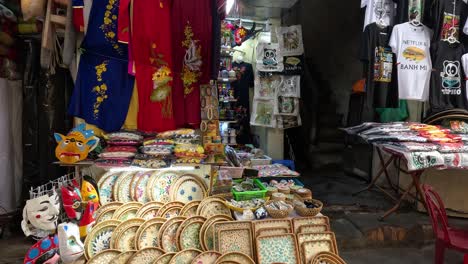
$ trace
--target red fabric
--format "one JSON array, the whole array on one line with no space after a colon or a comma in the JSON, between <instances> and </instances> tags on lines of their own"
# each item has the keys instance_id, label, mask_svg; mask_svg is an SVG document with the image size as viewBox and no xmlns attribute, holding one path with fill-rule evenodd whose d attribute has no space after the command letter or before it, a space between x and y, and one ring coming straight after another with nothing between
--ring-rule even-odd
<instances>
[{"instance_id":1,"label":"red fabric","mask_svg":"<svg viewBox=\"0 0 468 264\"><path fill-rule=\"evenodd\" d=\"M73 7L73 24L75 28L76 31L80 32L84 32L84 20L83 7Z\"/></svg>"},{"instance_id":2,"label":"red fabric","mask_svg":"<svg viewBox=\"0 0 468 264\"><path fill-rule=\"evenodd\" d=\"M200 112L200 85L209 84L211 67L212 39L212 0L200 0L194 1L174 0L172 11L172 32L174 52L174 70L176 79L174 83L174 104L180 105L180 97L183 92L184 100L184 121L179 115L181 109L177 109L176 118L177 125L180 125L183 121L190 126L199 127L201 117ZM183 84L183 79L187 80L189 76L195 75L195 82L188 84Z\"/></svg>"},{"instance_id":3,"label":"red fabric","mask_svg":"<svg viewBox=\"0 0 468 264\"><path fill-rule=\"evenodd\" d=\"M138 113L138 129L145 131L164 131L175 129L172 95L172 81L168 81L172 76L172 70L171 25L170 14L171 0L139 0L133 2L132 13L132 37L131 41L136 70L136 79L138 91L139 110ZM153 85L156 89L153 92Z\"/></svg>"},{"instance_id":4,"label":"red fabric","mask_svg":"<svg viewBox=\"0 0 468 264\"><path fill-rule=\"evenodd\" d=\"M118 37L118 41L123 43L127 43L129 42L130 22L130 0L120 0L119 4L118 25L118 34L117 32Z\"/></svg>"}]
</instances>

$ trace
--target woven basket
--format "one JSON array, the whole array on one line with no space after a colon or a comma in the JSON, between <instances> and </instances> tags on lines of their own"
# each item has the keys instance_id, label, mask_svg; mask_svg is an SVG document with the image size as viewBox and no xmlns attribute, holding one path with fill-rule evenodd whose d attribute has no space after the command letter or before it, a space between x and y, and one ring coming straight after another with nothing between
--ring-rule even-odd
<instances>
[{"instance_id":1,"label":"woven basket","mask_svg":"<svg viewBox=\"0 0 468 264\"><path fill-rule=\"evenodd\" d=\"M316 208L308 208L297 206L295 206L295 209L298 215L305 217L308 216L315 216L318 214L319 214L323 207L323 203L321 201L313 199L309 199L307 200L303 200L305 201L313 203L319 206Z\"/></svg>"},{"instance_id":2,"label":"woven basket","mask_svg":"<svg viewBox=\"0 0 468 264\"><path fill-rule=\"evenodd\" d=\"M292 206L291 209L287 210L285 210L271 209L271 208L266 205L268 205L276 201L269 201L265 203L265 208L270 216L273 218L284 218L288 217L290 213L294 210L294 205L293 207L292 203L286 201L285 203L286 203Z\"/></svg>"}]
</instances>

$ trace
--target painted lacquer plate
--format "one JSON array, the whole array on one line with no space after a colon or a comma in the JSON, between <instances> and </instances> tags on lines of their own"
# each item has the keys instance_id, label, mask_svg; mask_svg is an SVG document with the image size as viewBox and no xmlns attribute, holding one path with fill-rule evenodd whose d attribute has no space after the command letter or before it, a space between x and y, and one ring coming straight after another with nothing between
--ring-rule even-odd
<instances>
[{"instance_id":1,"label":"painted lacquer plate","mask_svg":"<svg viewBox=\"0 0 468 264\"><path fill-rule=\"evenodd\" d=\"M206 187L203 181L196 176L188 175L184 175L177 179L174 184L171 188L170 192L171 200L174 201L180 201L186 203L193 201L201 201L207 196L207 192Z\"/></svg>"},{"instance_id":2,"label":"painted lacquer plate","mask_svg":"<svg viewBox=\"0 0 468 264\"><path fill-rule=\"evenodd\" d=\"M109 249L101 252L92 257L87 263L88 264L105 264L109 263L116 257L121 253L120 251L111 249Z\"/></svg>"},{"instance_id":3,"label":"painted lacquer plate","mask_svg":"<svg viewBox=\"0 0 468 264\"><path fill-rule=\"evenodd\" d=\"M200 201L191 201L193 202L188 202L181 210L180 214L183 216L189 217L197 215L197 210L200 203Z\"/></svg>"},{"instance_id":4,"label":"painted lacquer plate","mask_svg":"<svg viewBox=\"0 0 468 264\"><path fill-rule=\"evenodd\" d=\"M155 219L146 220L138 229L136 233L135 244L135 248L139 250L148 247L159 247L159 243L158 236L159 230L162 226L165 223L166 219L160 218L153 218Z\"/></svg>"},{"instance_id":5,"label":"painted lacquer plate","mask_svg":"<svg viewBox=\"0 0 468 264\"><path fill-rule=\"evenodd\" d=\"M177 244L177 231L180 225L182 224L183 220L177 220L179 221L174 221L164 229L161 229L160 234L159 241L163 250L167 252L176 252L178 251Z\"/></svg>"},{"instance_id":6,"label":"painted lacquer plate","mask_svg":"<svg viewBox=\"0 0 468 264\"><path fill-rule=\"evenodd\" d=\"M100 179L102 180L100 185L99 186L99 193L100 203L103 205L113 201L113 188L121 172L117 172L119 173L113 173L106 176L104 176Z\"/></svg>"},{"instance_id":7,"label":"painted lacquer plate","mask_svg":"<svg viewBox=\"0 0 468 264\"><path fill-rule=\"evenodd\" d=\"M110 248L110 242L112 234L115 229L121 222L117 220L108 220L100 223L93 227L91 231L86 238L84 243L85 249L85 256L88 260L98 253Z\"/></svg>"},{"instance_id":8,"label":"painted lacquer plate","mask_svg":"<svg viewBox=\"0 0 468 264\"><path fill-rule=\"evenodd\" d=\"M179 247L180 250L193 249L201 250L202 249L200 241L200 236L199 236L201 228L204 222L202 221L193 221L183 227L178 236L178 240L177 240Z\"/></svg>"},{"instance_id":9,"label":"painted lacquer plate","mask_svg":"<svg viewBox=\"0 0 468 264\"><path fill-rule=\"evenodd\" d=\"M113 219L119 219L123 213L124 213L130 209L134 209L136 215L136 211L143 205L141 203L137 202L129 202L127 203L126 203L121 206L114 212Z\"/></svg>"},{"instance_id":10,"label":"painted lacquer plate","mask_svg":"<svg viewBox=\"0 0 468 264\"><path fill-rule=\"evenodd\" d=\"M130 190L131 188L131 183L134 176L135 172L130 173L122 175L121 177L124 178L118 183L118 189L116 193L114 190L114 194L117 193L117 201L125 202L129 202L133 201ZM117 183L116 185L113 187L117 186Z\"/></svg>"},{"instance_id":11,"label":"painted lacquer plate","mask_svg":"<svg viewBox=\"0 0 468 264\"><path fill-rule=\"evenodd\" d=\"M219 222L229 221L233 221L232 217L225 215L214 215L206 220L203 225L200 232L200 239L202 248L206 251L211 250L214 248L213 241L213 224Z\"/></svg>"},{"instance_id":12,"label":"painted lacquer plate","mask_svg":"<svg viewBox=\"0 0 468 264\"><path fill-rule=\"evenodd\" d=\"M165 253L162 249L153 247L154 248L146 248L138 251L128 260L127 264L153 264L154 262L157 258Z\"/></svg>"},{"instance_id":13,"label":"painted lacquer plate","mask_svg":"<svg viewBox=\"0 0 468 264\"><path fill-rule=\"evenodd\" d=\"M111 220L112 219L115 212L118 208L107 208L106 210L102 211L96 219L96 223L99 223L107 220Z\"/></svg>"},{"instance_id":14,"label":"painted lacquer plate","mask_svg":"<svg viewBox=\"0 0 468 264\"><path fill-rule=\"evenodd\" d=\"M191 249L187 249L189 250L185 250L181 251L174 256L169 263L170 264L191 264L194 258L203 252L199 251L201 250Z\"/></svg>"},{"instance_id":15,"label":"painted lacquer plate","mask_svg":"<svg viewBox=\"0 0 468 264\"><path fill-rule=\"evenodd\" d=\"M217 243L218 238L218 234L220 230L235 229L248 229L252 230L252 226L251 221L224 221L222 222L215 222L213 225L212 231L213 239L214 249L219 251L219 249Z\"/></svg>"},{"instance_id":16,"label":"painted lacquer plate","mask_svg":"<svg viewBox=\"0 0 468 264\"><path fill-rule=\"evenodd\" d=\"M154 263L155 264L168 264L171 260L176 254L177 253L167 253L159 257L158 258Z\"/></svg>"},{"instance_id":17,"label":"painted lacquer plate","mask_svg":"<svg viewBox=\"0 0 468 264\"><path fill-rule=\"evenodd\" d=\"M139 172L135 173L131 181L130 186L130 195L133 201L139 201L136 199L136 195L135 190L139 180L143 177L147 177L148 180L148 177L154 172L150 171L146 171L142 172Z\"/></svg>"},{"instance_id":18,"label":"painted lacquer plate","mask_svg":"<svg viewBox=\"0 0 468 264\"><path fill-rule=\"evenodd\" d=\"M144 224L144 220L139 218L135 218L133 219L127 220L120 223L115 229L112 235L110 243L110 247L114 249L118 249L116 245L116 243L120 235L128 228L132 226L140 226L143 222ZM119 250L124 251L126 250L123 250L119 249Z\"/></svg>"},{"instance_id":19,"label":"painted lacquer plate","mask_svg":"<svg viewBox=\"0 0 468 264\"><path fill-rule=\"evenodd\" d=\"M152 218L157 217L157 214L159 210L164 204L160 202L148 202L138 209L136 216L147 220Z\"/></svg>"},{"instance_id":20,"label":"painted lacquer plate","mask_svg":"<svg viewBox=\"0 0 468 264\"><path fill-rule=\"evenodd\" d=\"M128 251L120 254L111 261L110 264L126 264L128 260L132 257L135 252L136 254L136 251L134 250L132 251Z\"/></svg>"},{"instance_id":21,"label":"painted lacquer plate","mask_svg":"<svg viewBox=\"0 0 468 264\"><path fill-rule=\"evenodd\" d=\"M231 253L226 253L219 257L215 263L217 264L225 262L232 262L246 264L255 264L254 260L248 256L242 253L238 252L229 252Z\"/></svg>"},{"instance_id":22,"label":"painted lacquer plate","mask_svg":"<svg viewBox=\"0 0 468 264\"><path fill-rule=\"evenodd\" d=\"M106 211L110 209L114 209L115 210L120 207L120 206L124 204L121 202L111 202L104 205L100 206L96 212L95 216L96 218L100 216L102 212Z\"/></svg>"},{"instance_id":23,"label":"painted lacquer plate","mask_svg":"<svg viewBox=\"0 0 468 264\"><path fill-rule=\"evenodd\" d=\"M176 172L167 171L163 171L155 177L155 178L151 183L149 187L150 195L152 201L167 202L171 201L170 196L170 191L172 184L176 181L179 176Z\"/></svg>"},{"instance_id":24,"label":"painted lacquer plate","mask_svg":"<svg viewBox=\"0 0 468 264\"><path fill-rule=\"evenodd\" d=\"M222 254L216 251L206 251L195 257L191 264L214 264L219 257L221 257Z\"/></svg>"},{"instance_id":25,"label":"painted lacquer plate","mask_svg":"<svg viewBox=\"0 0 468 264\"><path fill-rule=\"evenodd\" d=\"M267 263L276 263L297 264L301 263L298 253L295 236L294 234L283 234L285 235L266 236L258 237L256 241L257 249L258 263L262 264Z\"/></svg>"},{"instance_id":26,"label":"painted lacquer plate","mask_svg":"<svg viewBox=\"0 0 468 264\"><path fill-rule=\"evenodd\" d=\"M144 174L138 178L136 185L134 189L134 199L132 200L137 200L135 201L143 203L147 203L150 201L149 194L147 191L147 188L151 174Z\"/></svg>"}]
</instances>

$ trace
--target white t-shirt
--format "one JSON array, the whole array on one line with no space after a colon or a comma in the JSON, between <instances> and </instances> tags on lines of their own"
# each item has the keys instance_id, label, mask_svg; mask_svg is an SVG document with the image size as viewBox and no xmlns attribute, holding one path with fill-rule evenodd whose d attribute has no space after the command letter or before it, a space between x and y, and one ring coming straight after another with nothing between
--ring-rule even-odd
<instances>
[{"instance_id":1,"label":"white t-shirt","mask_svg":"<svg viewBox=\"0 0 468 264\"><path fill-rule=\"evenodd\" d=\"M397 57L397 66L399 97L401 99L424 101L428 99L432 66L430 54L430 43L432 31L424 25L417 27L407 22L394 26L389 45Z\"/></svg>"},{"instance_id":2,"label":"white t-shirt","mask_svg":"<svg viewBox=\"0 0 468 264\"><path fill-rule=\"evenodd\" d=\"M379 22L382 17L382 23L388 26L393 24L395 13L396 8L395 3L391 0L361 0L361 8L366 7L365 17L363 31L367 25L375 22Z\"/></svg>"}]
</instances>

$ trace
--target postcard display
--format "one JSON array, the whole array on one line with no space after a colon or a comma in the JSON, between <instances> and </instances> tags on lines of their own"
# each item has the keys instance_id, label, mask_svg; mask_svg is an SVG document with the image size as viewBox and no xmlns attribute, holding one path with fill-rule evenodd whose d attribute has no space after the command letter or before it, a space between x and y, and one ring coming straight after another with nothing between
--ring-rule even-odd
<instances>
[{"instance_id":1,"label":"postcard display","mask_svg":"<svg viewBox=\"0 0 468 264\"><path fill-rule=\"evenodd\" d=\"M302 32L300 24L288 27L279 27L276 31L278 43L259 43L256 48L256 60L255 83L253 107L250 121L251 125L285 129L301 125L299 106L300 94L300 76L303 66L303 55L304 51L302 37Z\"/></svg>"}]
</instances>

